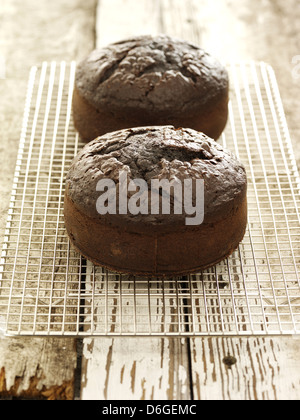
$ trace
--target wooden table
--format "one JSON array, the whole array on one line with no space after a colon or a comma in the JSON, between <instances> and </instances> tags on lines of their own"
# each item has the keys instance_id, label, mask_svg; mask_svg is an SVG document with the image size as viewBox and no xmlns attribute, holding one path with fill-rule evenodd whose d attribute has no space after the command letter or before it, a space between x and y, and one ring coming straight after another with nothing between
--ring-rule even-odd
<instances>
[{"instance_id":1,"label":"wooden table","mask_svg":"<svg viewBox=\"0 0 300 420\"><path fill-rule=\"evenodd\" d=\"M0 27L0 53L6 57L6 80L0 80L0 151L1 183L0 232L3 236L17 150L29 67L44 60L79 60L96 45L101 46L134 34L165 33L192 41L210 51L225 61L245 59L265 60L275 68L286 112L292 139L297 139L300 132L298 117L300 109L298 98L300 91L300 80L293 79L293 57L300 54L298 25L300 14L298 0L287 0L281 4L272 0L258 1L217 0L213 2L206 0L90 0L40 1L33 7L30 0L3 0L0 11L3 23ZM5 398L18 397L57 399L96 399L194 400L222 399L261 400L300 399L300 386L299 338L272 337L260 338L195 338L191 339L155 338L104 338L76 340L72 338L14 338L0 337L0 395ZM300 143L294 142L296 157L299 163Z\"/></svg>"}]
</instances>

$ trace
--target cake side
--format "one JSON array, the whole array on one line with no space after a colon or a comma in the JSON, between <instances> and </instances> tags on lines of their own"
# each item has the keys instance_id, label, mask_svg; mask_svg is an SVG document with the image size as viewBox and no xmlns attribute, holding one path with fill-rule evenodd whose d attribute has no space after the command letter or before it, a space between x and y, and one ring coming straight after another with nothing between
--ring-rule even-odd
<instances>
[{"instance_id":1,"label":"cake side","mask_svg":"<svg viewBox=\"0 0 300 420\"><path fill-rule=\"evenodd\" d=\"M148 230L133 232L117 225L107 224L102 221L87 216L75 207L70 198L66 194L64 205L64 215L67 233L73 245L82 255L95 264L116 272L154 277L163 277L180 276L201 271L216 264L232 254L244 237L247 224L247 202L246 197L236 212L217 222L194 227L177 229L167 233Z\"/></svg>"},{"instance_id":2,"label":"cake side","mask_svg":"<svg viewBox=\"0 0 300 420\"><path fill-rule=\"evenodd\" d=\"M94 263L118 272L155 276L171 276L191 273L212 266L232 253L244 236L247 223L247 180L244 167L231 153L225 150L216 142L203 134L191 129L176 129L171 126L157 127L142 127L114 132L98 138L86 145L75 158L67 175L64 204L65 225L71 241L82 254Z\"/></svg>"},{"instance_id":3,"label":"cake side","mask_svg":"<svg viewBox=\"0 0 300 420\"><path fill-rule=\"evenodd\" d=\"M73 94L73 120L75 128L80 134L83 141L88 142L107 133L129 128L134 128L142 126L171 125L176 128L189 127L197 131L204 132L209 138L218 139L222 133L227 122L228 116L228 96L226 94L202 108L198 107L185 113L169 113L152 110L148 111L138 108L133 111L129 109L125 108L120 112L115 112L104 107L97 109L92 105L80 94L75 86Z\"/></svg>"}]
</instances>

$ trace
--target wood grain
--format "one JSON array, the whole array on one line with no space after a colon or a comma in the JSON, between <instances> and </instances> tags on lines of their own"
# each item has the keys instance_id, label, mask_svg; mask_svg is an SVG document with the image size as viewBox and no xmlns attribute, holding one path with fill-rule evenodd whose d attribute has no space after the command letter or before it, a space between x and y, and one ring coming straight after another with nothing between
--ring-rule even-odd
<instances>
[{"instance_id":1,"label":"wood grain","mask_svg":"<svg viewBox=\"0 0 300 420\"><path fill-rule=\"evenodd\" d=\"M91 397L103 399L116 398L130 399L134 398L149 399L165 398L170 399L185 397L201 400L221 399L260 400L288 399L299 398L299 364L297 356L299 349L299 341L291 338L196 338L189 341L176 339L165 340L146 338L138 339L84 340L84 353L82 389L82 398L87 399ZM245 59L262 59L263 52L273 58L275 53L265 41L265 32L260 32L263 43L257 51L258 34L251 34L251 26L256 26L257 2L218 1L213 3L206 0L182 0L141 1L136 8L137 2L116 0L112 1L103 0L99 2L97 26L97 42L99 46L133 35L162 32L194 42L218 56L222 61ZM264 6L267 18L276 19L272 14L270 1L265 1ZM176 366L176 372L171 375L167 365ZM191 393L187 388L189 381L193 384ZM281 44L289 43L289 38L285 37ZM190 373L191 377L183 381L182 378ZM191 369L189 373L189 357Z\"/></svg>"},{"instance_id":2,"label":"wood grain","mask_svg":"<svg viewBox=\"0 0 300 420\"><path fill-rule=\"evenodd\" d=\"M160 20L160 1L154 0L151 1L143 0L138 1L134 0L109 1L105 0L98 3L96 27L96 43L97 47L101 47L113 42L139 35L143 35L151 33L158 33L162 31L162 28Z\"/></svg>"},{"instance_id":3,"label":"wood grain","mask_svg":"<svg viewBox=\"0 0 300 420\"><path fill-rule=\"evenodd\" d=\"M82 389L81 399L110 400L116 399L129 400L133 399L142 400L181 400L190 398L190 388L187 355L185 342L177 339L121 338L107 339L85 339L84 341Z\"/></svg>"},{"instance_id":4,"label":"wood grain","mask_svg":"<svg viewBox=\"0 0 300 420\"><path fill-rule=\"evenodd\" d=\"M74 340L23 338L2 338L0 342L0 396L12 396L32 398L42 398L50 400L72 400L74 396L74 373L77 361L76 349L74 346Z\"/></svg>"},{"instance_id":5,"label":"wood grain","mask_svg":"<svg viewBox=\"0 0 300 420\"><path fill-rule=\"evenodd\" d=\"M298 356L300 339L260 338L223 338L193 339L191 344L192 358L192 368L193 386L195 399L202 400L287 400L299 399L300 380L299 376L300 364Z\"/></svg>"},{"instance_id":6,"label":"wood grain","mask_svg":"<svg viewBox=\"0 0 300 420\"><path fill-rule=\"evenodd\" d=\"M118 338L113 340L109 339L103 340L98 339L84 340L82 387L81 399L112 399L116 398L129 399L166 399L171 400L190 399L188 345L186 340L176 340L149 338ZM102 1L98 3L97 24L97 47L128 37L150 33L155 34L163 32L162 5L160 1L148 1L123 0L119 1Z\"/></svg>"},{"instance_id":7,"label":"wood grain","mask_svg":"<svg viewBox=\"0 0 300 420\"><path fill-rule=\"evenodd\" d=\"M0 14L0 54L5 58L6 70L6 79L0 80L0 175L1 179L0 190L0 240L2 244L13 179L19 141L29 70L32 65L40 65L42 61L79 59L94 46L94 38L95 0L86 0L83 4L80 0L40 1L33 4L31 0L2 0ZM0 396L53 399L74 399L74 374L77 360L76 343L74 339L32 338L12 338L0 336Z\"/></svg>"},{"instance_id":8,"label":"wood grain","mask_svg":"<svg viewBox=\"0 0 300 420\"><path fill-rule=\"evenodd\" d=\"M81 399L192 399L202 400L215 399L266 400L299 399L300 380L299 351L299 340L291 338L199 338L190 340L142 338L84 339L83 350L81 392ZM293 139L297 139L300 131L298 121L300 84L292 78L292 57L299 53L299 34L297 24L300 13L298 0L288 0L280 4L271 0L222 1L192 0L98 0L96 35L98 46L134 35L163 32L192 41L215 54L225 61L229 59L251 59L268 61L275 68ZM7 59L7 80L0 80L1 104L0 136L2 152L0 162L2 184L0 189L1 199L0 230L4 228L17 151L19 130L29 66L43 60L79 59L94 47L94 15L96 0L86 0L83 6L81 0L41 1L33 7L30 0L3 0L1 6L1 52ZM0 338L0 395L52 399L72 399L74 395L74 372L77 358L74 339ZM297 158L300 150L299 142L293 142ZM10 137L10 148L5 147Z\"/></svg>"},{"instance_id":9,"label":"wood grain","mask_svg":"<svg viewBox=\"0 0 300 420\"><path fill-rule=\"evenodd\" d=\"M293 42L296 46L298 38L294 38L291 45L290 33L295 23L291 23L290 30L275 34L281 25L276 25L273 30L272 23L285 19L293 8L300 14L300 9L293 0L284 3L279 10L274 10L274 2L268 1L259 4L255 1L238 2L217 0L213 3L207 0L196 0L180 1L162 0L164 13L162 18L165 32L194 42L212 53L224 62L244 60L263 60L269 62L277 70L279 86L285 88L282 94L289 118L288 121L292 134L299 132L299 125L293 118L299 106L292 103L292 90L296 87L290 75L290 62L293 52ZM300 395L300 368L297 355L299 348L299 341L291 338L206 338L192 340L191 345L192 356L191 361L194 399L242 399L251 400L298 399ZM279 41L284 54L279 57L278 51L270 42L270 34ZM235 364L228 367L227 360L236 360ZM293 142L296 152L299 143ZM258 6L261 13L257 16Z\"/></svg>"}]
</instances>

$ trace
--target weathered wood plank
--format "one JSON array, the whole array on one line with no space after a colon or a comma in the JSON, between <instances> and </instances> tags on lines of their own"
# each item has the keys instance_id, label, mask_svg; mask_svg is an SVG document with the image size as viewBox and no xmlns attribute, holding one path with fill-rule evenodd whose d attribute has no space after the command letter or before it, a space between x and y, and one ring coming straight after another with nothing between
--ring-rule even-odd
<instances>
[{"instance_id":1,"label":"weathered wood plank","mask_svg":"<svg viewBox=\"0 0 300 420\"><path fill-rule=\"evenodd\" d=\"M150 400L177 400L190 399L188 363L185 340L137 338L125 338L107 339L85 339L83 356L82 399L96 399L100 400L115 399L129 400L133 399Z\"/></svg>"},{"instance_id":2,"label":"weathered wood plank","mask_svg":"<svg viewBox=\"0 0 300 420\"><path fill-rule=\"evenodd\" d=\"M114 2L102 0L99 4L97 26L98 46L129 36L138 34L163 32L192 41L218 56L222 61L246 59L264 59L280 67L278 50L270 45L263 23L263 15L257 23L257 11L258 3L223 2L219 0L213 4L207 0L187 0L183 2L179 0L141 1L136 9L137 2L116 0ZM234 339L224 338L200 338L191 340L192 376L195 399L281 399L296 395L299 383L298 341L291 338L238 338ZM162 352L163 357L158 357L162 348L169 347L162 343L178 343L178 340L158 340L142 338L138 340L134 339L96 340L85 340L82 397L110 398L122 397L127 400L134 396L140 398L159 398L164 394L169 400L175 396L168 394L166 387L160 388L158 393L154 392L157 379L152 370L147 368L153 361L156 366L167 366L170 353ZM265 17L270 24L276 20L276 13L271 11L271 2L267 1L264 6ZM166 370L159 384L168 384L170 379L178 383L178 372L170 378ZM178 351L178 346L175 353L177 361L186 359L186 349ZM92 392L97 380L102 373L106 372L96 392ZM289 45L290 39L286 33L281 45ZM147 391L143 389L144 377L147 382ZM291 7L295 1L290 0L285 7ZM288 68L286 60L280 68ZM299 128L294 124L291 128L295 132ZM297 121L290 116L291 123ZM281 11L288 15L287 9ZM188 381L183 381L185 388ZM118 10L118 18L114 10ZM291 101L284 101L289 105Z\"/></svg>"},{"instance_id":3,"label":"weathered wood plank","mask_svg":"<svg viewBox=\"0 0 300 420\"><path fill-rule=\"evenodd\" d=\"M193 1L189 1L183 2L179 0L161 0L161 20L162 24L163 32L171 36L183 39L199 44L201 40L202 32L202 28L201 21L195 13L197 10Z\"/></svg>"},{"instance_id":4,"label":"weathered wood plank","mask_svg":"<svg viewBox=\"0 0 300 420\"><path fill-rule=\"evenodd\" d=\"M300 13L294 0L287 1L280 9L275 8L272 1L265 2L263 7L255 1L245 3L201 0L173 1L171 9L169 0L163 0L165 13L162 18L165 32L194 42L218 57L224 62L248 59L261 60L268 62L276 68L279 84L286 109L291 133L299 133L299 125L295 116L299 114L299 104L294 104L292 91L295 87L294 81L286 77L291 72L290 61L297 42L297 37L291 44L290 31L281 32L279 21L287 18L294 7ZM195 399L299 399L299 390L300 367L298 363L299 341L291 338L238 338L234 339L218 338L193 339L191 344L192 352L192 376L194 395ZM278 48L269 42L271 32L274 39L280 39L280 44L284 53L283 57L278 55ZM229 355L237 359L237 363L230 369L222 360ZM300 145L294 142L296 152ZM257 10L259 6L260 14L257 21ZM300 84L296 88L300 94ZM291 32L295 28L291 23Z\"/></svg>"},{"instance_id":5,"label":"weathered wood plank","mask_svg":"<svg viewBox=\"0 0 300 420\"><path fill-rule=\"evenodd\" d=\"M249 0L241 2L234 0L229 1L217 0L213 2L209 0L188 0L183 3L179 0L173 3L174 7L169 9L172 14L176 4L177 15L185 14L187 10L193 10L189 17L189 24L197 29L197 36L191 39L202 47L218 57L222 62L245 60L265 61L274 68L279 85L298 166L300 168L300 143L297 139L300 135L299 117L300 109L300 104L298 99L300 94L300 83L298 78L293 77L293 71L296 64L293 64L293 57L297 57L299 53L299 30L300 8L298 0L288 0L280 3L269 0L262 2L258 0ZM171 28L166 26L166 31L174 30L175 25ZM194 31L190 29L186 33L188 37Z\"/></svg>"},{"instance_id":6,"label":"weathered wood plank","mask_svg":"<svg viewBox=\"0 0 300 420\"><path fill-rule=\"evenodd\" d=\"M1 4L0 17L0 53L4 58L6 66L5 79L0 80L0 152L0 175L1 179L0 196L0 239L2 244L13 179L19 141L29 70L32 65L39 65L42 61L79 59L94 47L94 25L96 0L86 0L83 5L81 0L63 0L48 2L43 0L33 5L30 0L3 0ZM77 357L75 339L33 338L12 338L0 336L0 396L23 396L29 398L64 399L72 399L74 394L74 374Z\"/></svg>"},{"instance_id":7,"label":"weathered wood plank","mask_svg":"<svg viewBox=\"0 0 300 420\"><path fill-rule=\"evenodd\" d=\"M129 38L133 36L149 34L156 34L162 31L162 24L160 20L160 1L154 0L151 1L143 0L138 1L134 0L126 0L114 1L104 0L98 2L96 26L96 44L98 47L107 45L112 42L116 42L123 39Z\"/></svg>"},{"instance_id":8,"label":"weathered wood plank","mask_svg":"<svg viewBox=\"0 0 300 420\"><path fill-rule=\"evenodd\" d=\"M74 340L70 339L9 338L1 338L0 345L0 396L13 396L33 398L43 398L51 400L71 400L74 396L74 372L76 367L77 359L75 344Z\"/></svg>"},{"instance_id":9,"label":"weathered wood plank","mask_svg":"<svg viewBox=\"0 0 300 420\"><path fill-rule=\"evenodd\" d=\"M188 370L189 366L186 340L174 340L150 338L145 337L136 339L132 338L101 339L84 339L82 386L82 399L112 399L116 398L129 399L190 399L190 380ZM161 18L161 2L144 0L139 1L131 0L123 0L117 1L103 0L98 3L97 22L97 46L102 46L128 37L145 34L155 34L163 32L163 24Z\"/></svg>"},{"instance_id":10,"label":"weathered wood plank","mask_svg":"<svg viewBox=\"0 0 300 420\"><path fill-rule=\"evenodd\" d=\"M208 400L289 400L299 399L300 375L300 363L298 355L300 339L268 338L226 338L218 339L214 338L202 339L193 339L191 344L193 385L195 399Z\"/></svg>"},{"instance_id":11,"label":"weathered wood plank","mask_svg":"<svg viewBox=\"0 0 300 420\"><path fill-rule=\"evenodd\" d=\"M81 399L113 399L117 396L121 399L190 399L190 391L189 364L186 340L173 340L143 337L137 338L116 337L115 339L108 338L102 339L87 339L83 340L82 381ZM86 320L90 320L91 324L86 322L87 330L99 328L102 332L105 322L105 330L109 333L127 332L133 334L141 330L142 325L145 331L151 326L146 324L150 322L147 304L146 290L149 286L147 280L140 278L135 282L124 276L120 278L110 273L108 277L101 275L102 270L94 267L88 262L85 281L85 291L90 294L102 290L103 295L109 294L105 305L102 299L97 299L97 295L85 305L90 310L86 314ZM150 319L156 324L152 328L159 333L163 327L173 332L178 322L178 311L174 308L174 313L167 314L157 313ZM156 289L151 292L151 298L157 302L162 298L155 298ZM133 298L135 291L138 311L133 310L134 303ZM120 300L120 286L127 295ZM119 309L122 304L122 315Z\"/></svg>"}]
</instances>

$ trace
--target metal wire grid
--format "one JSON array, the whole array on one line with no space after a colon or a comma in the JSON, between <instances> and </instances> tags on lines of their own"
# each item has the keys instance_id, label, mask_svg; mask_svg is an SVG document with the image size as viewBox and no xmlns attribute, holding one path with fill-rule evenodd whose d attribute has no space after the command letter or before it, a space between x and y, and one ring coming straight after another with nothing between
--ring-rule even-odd
<instances>
[{"instance_id":1,"label":"metal wire grid","mask_svg":"<svg viewBox=\"0 0 300 420\"><path fill-rule=\"evenodd\" d=\"M211 269L189 276L167 280L136 277L116 274L95 266L81 257L71 246L65 232L63 217L64 178L73 158L83 145L75 132L72 124L71 103L76 63L52 63L33 68L30 73L24 119L0 266L0 328L3 333L11 335L130 336L162 336L281 335L300 334L300 287L298 271L300 262L299 179L274 71L264 63L246 63L230 64L231 90L228 125L220 141L237 155L245 165L248 173L248 197L249 221L245 238L233 255Z\"/></svg>"}]
</instances>

